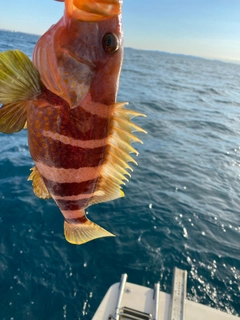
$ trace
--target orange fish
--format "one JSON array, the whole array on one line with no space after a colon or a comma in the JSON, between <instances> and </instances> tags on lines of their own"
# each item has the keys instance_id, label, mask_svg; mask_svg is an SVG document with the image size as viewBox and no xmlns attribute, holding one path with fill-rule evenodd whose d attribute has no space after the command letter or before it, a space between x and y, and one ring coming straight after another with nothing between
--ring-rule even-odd
<instances>
[{"instance_id":1,"label":"orange fish","mask_svg":"<svg viewBox=\"0 0 240 320\"><path fill-rule=\"evenodd\" d=\"M64 229L66 240L74 244L81 244L94 239L114 235L86 218L85 209L91 205L125 196L120 186L127 180L126 175L130 175L128 169L132 170L127 162L136 162L128 153L139 153L131 146L131 142L141 142L131 131L145 131L130 121L131 117L144 115L123 107L128 103L117 103L116 99L123 54L123 40L121 18L122 0L65 0L65 9L63 17L42 36L37 43L33 53L33 62L23 53L17 50L0 53L0 120L0 131L6 133L17 132L27 127L29 149L36 166L32 170L28 180L32 180L34 193L41 198L53 198L65 218Z\"/></svg>"}]
</instances>

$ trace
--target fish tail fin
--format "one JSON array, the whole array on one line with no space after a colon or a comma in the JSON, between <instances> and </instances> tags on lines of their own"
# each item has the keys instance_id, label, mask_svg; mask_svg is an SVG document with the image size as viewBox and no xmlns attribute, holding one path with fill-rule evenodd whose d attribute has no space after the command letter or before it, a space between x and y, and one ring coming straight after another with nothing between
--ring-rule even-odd
<instances>
[{"instance_id":1,"label":"fish tail fin","mask_svg":"<svg viewBox=\"0 0 240 320\"><path fill-rule=\"evenodd\" d=\"M83 222L72 223L70 222L64 221L64 231L65 237L68 242L72 244L79 244L77 245L83 244L90 241L98 238L105 237L116 236L86 218L87 219Z\"/></svg>"},{"instance_id":2,"label":"fish tail fin","mask_svg":"<svg viewBox=\"0 0 240 320\"><path fill-rule=\"evenodd\" d=\"M41 82L39 72L28 57L22 52L18 50L8 50L0 53L0 132L9 133L17 132L26 127L28 101L33 99L42 92L43 86Z\"/></svg>"}]
</instances>

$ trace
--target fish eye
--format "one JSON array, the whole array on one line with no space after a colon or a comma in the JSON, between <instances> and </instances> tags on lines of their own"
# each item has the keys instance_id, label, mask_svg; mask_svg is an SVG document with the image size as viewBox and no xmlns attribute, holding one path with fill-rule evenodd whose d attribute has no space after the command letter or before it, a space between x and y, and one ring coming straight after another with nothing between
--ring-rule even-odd
<instances>
[{"instance_id":1,"label":"fish eye","mask_svg":"<svg viewBox=\"0 0 240 320\"><path fill-rule=\"evenodd\" d=\"M106 33L108 34L105 34L102 40L102 45L105 52L111 54L115 52L119 49L119 41L118 37L114 34L110 33Z\"/></svg>"}]
</instances>

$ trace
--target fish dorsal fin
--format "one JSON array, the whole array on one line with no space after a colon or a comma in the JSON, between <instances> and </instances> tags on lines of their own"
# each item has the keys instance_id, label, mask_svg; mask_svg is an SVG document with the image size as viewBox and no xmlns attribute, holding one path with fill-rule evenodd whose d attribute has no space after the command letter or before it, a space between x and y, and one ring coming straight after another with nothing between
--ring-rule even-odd
<instances>
[{"instance_id":1,"label":"fish dorsal fin","mask_svg":"<svg viewBox=\"0 0 240 320\"><path fill-rule=\"evenodd\" d=\"M42 87L40 77L38 71L29 58L25 54L18 50L11 50L0 53L0 126L0 131L6 133L11 133L20 131L25 126L27 118L27 107L28 101L32 99L42 91Z\"/></svg>"},{"instance_id":2,"label":"fish dorsal fin","mask_svg":"<svg viewBox=\"0 0 240 320\"><path fill-rule=\"evenodd\" d=\"M124 193L121 189L121 185L125 185L124 181L128 181L126 175L130 176L130 174L126 169L132 170L128 162L138 163L128 154L131 153L138 155L138 151L131 146L131 142L143 142L131 133L134 131L140 131L146 133L146 131L131 122L131 118L137 116L144 116L146 115L122 107L128 103L116 103L114 107L110 125L110 131L108 139L108 145L105 160L100 173L100 178L95 192L89 203L90 205L102 202L113 200L124 196Z\"/></svg>"},{"instance_id":3,"label":"fish dorsal fin","mask_svg":"<svg viewBox=\"0 0 240 320\"><path fill-rule=\"evenodd\" d=\"M36 167L34 167L31 169L32 171L28 179L28 180L32 180L33 190L36 196L42 199L47 199L51 198L51 196L47 189L43 180L39 172Z\"/></svg>"}]
</instances>

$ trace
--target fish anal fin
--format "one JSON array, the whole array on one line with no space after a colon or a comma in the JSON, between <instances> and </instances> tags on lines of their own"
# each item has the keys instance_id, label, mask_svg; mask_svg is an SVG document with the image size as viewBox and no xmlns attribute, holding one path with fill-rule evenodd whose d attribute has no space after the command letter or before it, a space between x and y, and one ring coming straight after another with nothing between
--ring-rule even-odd
<instances>
[{"instance_id":1,"label":"fish anal fin","mask_svg":"<svg viewBox=\"0 0 240 320\"><path fill-rule=\"evenodd\" d=\"M11 103L3 105L0 109L0 132L11 134L11 133L18 132L24 128L26 124L27 116L27 101L21 101L19 102Z\"/></svg>"},{"instance_id":2,"label":"fish anal fin","mask_svg":"<svg viewBox=\"0 0 240 320\"><path fill-rule=\"evenodd\" d=\"M34 167L31 169L32 171L28 179L28 180L32 180L33 190L36 196L42 199L47 199L51 198L51 196L47 189L43 180L39 172L36 167Z\"/></svg>"},{"instance_id":3,"label":"fish anal fin","mask_svg":"<svg viewBox=\"0 0 240 320\"><path fill-rule=\"evenodd\" d=\"M70 243L80 245L90 241L98 238L114 236L113 234L107 231L98 225L87 219L85 220L87 221L80 223L72 223L65 221L64 222L64 232L66 240Z\"/></svg>"},{"instance_id":4,"label":"fish anal fin","mask_svg":"<svg viewBox=\"0 0 240 320\"><path fill-rule=\"evenodd\" d=\"M116 183L112 183L111 178L109 178L109 180L101 184L101 182L100 181L99 188L94 194L94 197L90 200L89 205L97 204L99 203L106 202L118 199L119 198L121 198L125 196L124 192L121 189Z\"/></svg>"}]
</instances>

